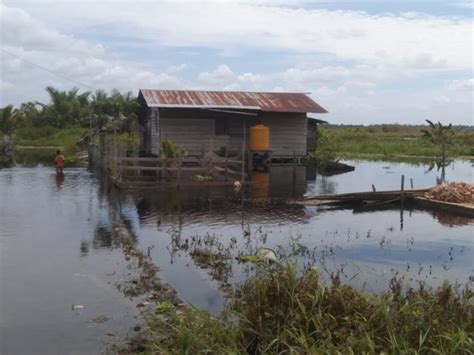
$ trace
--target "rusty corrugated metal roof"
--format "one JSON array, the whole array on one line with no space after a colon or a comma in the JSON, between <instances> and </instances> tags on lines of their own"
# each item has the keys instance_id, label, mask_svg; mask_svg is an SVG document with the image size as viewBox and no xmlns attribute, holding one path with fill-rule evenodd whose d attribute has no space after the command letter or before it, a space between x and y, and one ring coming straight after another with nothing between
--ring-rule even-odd
<instances>
[{"instance_id":1,"label":"rusty corrugated metal roof","mask_svg":"<svg viewBox=\"0 0 474 355\"><path fill-rule=\"evenodd\" d=\"M327 111L314 101L307 95L303 93L260 92L242 92L220 91L203 91L181 90L149 90L141 89L140 91L149 107L172 107L191 108L195 107L208 108L224 108L239 109L258 110L272 112L327 113Z\"/></svg>"}]
</instances>

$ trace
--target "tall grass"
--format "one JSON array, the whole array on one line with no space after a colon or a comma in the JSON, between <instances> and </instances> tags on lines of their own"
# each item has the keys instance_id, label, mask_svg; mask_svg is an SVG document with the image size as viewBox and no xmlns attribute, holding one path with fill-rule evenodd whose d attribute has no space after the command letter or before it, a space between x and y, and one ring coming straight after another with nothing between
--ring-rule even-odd
<instances>
[{"instance_id":1,"label":"tall grass","mask_svg":"<svg viewBox=\"0 0 474 355\"><path fill-rule=\"evenodd\" d=\"M400 155L425 156L435 157L440 155L441 152L439 147L421 138L420 130L409 128L389 129L380 127L350 128L338 128L330 127L328 128L321 128L333 143L339 153L346 155L359 155L372 154L381 155L386 157ZM447 151L450 156L470 156L474 155L474 130L457 131L452 145L449 145Z\"/></svg>"},{"instance_id":2,"label":"tall grass","mask_svg":"<svg viewBox=\"0 0 474 355\"><path fill-rule=\"evenodd\" d=\"M67 152L72 153L75 148L75 144L83 135L87 134L88 130L83 128L75 128L61 129L45 126L46 127L34 128L20 128L15 131L15 136L16 144L20 146L33 146L37 147L46 146L60 147Z\"/></svg>"},{"instance_id":3,"label":"tall grass","mask_svg":"<svg viewBox=\"0 0 474 355\"><path fill-rule=\"evenodd\" d=\"M141 345L150 352L173 354L196 354L200 353L227 354L267 354L290 353L298 354L341 353L353 354L366 353L419 354L469 354L474 351L473 292L467 288L459 293L447 283L434 290L421 286L418 290L410 289L403 292L401 282L392 279L389 291L379 295L371 295L356 290L350 286L341 284L338 275L333 275L332 284L328 286L321 282L316 270L311 269L299 276L292 265L277 270L263 269L253 278L247 281L239 290L241 297L231 300L223 313L215 317L206 312L191 308L182 312L167 308L166 315L161 311L150 320L148 338Z\"/></svg>"}]
</instances>

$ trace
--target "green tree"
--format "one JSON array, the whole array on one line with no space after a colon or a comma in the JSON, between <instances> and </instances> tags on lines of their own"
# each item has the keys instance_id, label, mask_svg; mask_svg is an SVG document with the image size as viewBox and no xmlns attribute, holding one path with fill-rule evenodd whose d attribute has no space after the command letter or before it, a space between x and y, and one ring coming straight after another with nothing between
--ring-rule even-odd
<instances>
[{"instance_id":1,"label":"green tree","mask_svg":"<svg viewBox=\"0 0 474 355\"><path fill-rule=\"evenodd\" d=\"M323 128L319 128L317 132L317 147L314 153L311 154L311 157L315 159L320 167L323 167L328 164L332 162L336 162L340 159L337 153L338 148L334 138L330 136L329 132Z\"/></svg>"},{"instance_id":2,"label":"green tree","mask_svg":"<svg viewBox=\"0 0 474 355\"><path fill-rule=\"evenodd\" d=\"M8 105L8 106L1 108L0 109L0 132L7 135L11 135L17 124L19 115L18 114L18 110L14 109L13 105Z\"/></svg>"},{"instance_id":3,"label":"green tree","mask_svg":"<svg viewBox=\"0 0 474 355\"><path fill-rule=\"evenodd\" d=\"M452 128L452 124L444 125L440 122L436 124L429 120L425 120L429 125L428 129L422 130L423 138L428 140L432 143L440 146L441 150L441 157L443 165L446 161L446 150L448 145L452 144L453 139L456 134Z\"/></svg>"},{"instance_id":4,"label":"green tree","mask_svg":"<svg viewBox=\"0 0 474 355\"><path fill-rule=\"evenodd\" d=\"M123 94L118 91L119 90L114 89L109 96L104 90L99 90L95 92L91 99L91 109L93 113L94 122L99 128L109 121L114 121L119 126L121 131L130 132L133 128L133 126L137 118L138 103L134 95L130 92Z\"/></svg>"},{"instance_id":5,"label":"green tree","mask_svg":"<svg viewBox=\"0 0 474 355\"><path fill-rule=\"evenodd\" d=\"M87 119L89 110L89 104L88 100L89 92L78 94L79 88L74 88L67 91L61 91L49 86L46 89L50 97L51 103L47 104L37 103L42 106L45 117L50 125L58 128L62 128L69 126L86 125L88 121Z\"/></svg>"},{"instance_id":6,"label":"green tree","mask_svg":"<svg viewBox=\"0 0 474 355\"><path fill-rule=\"evenodd\" d=\"M36 103L32 102L21 103L19 110L19 117L20 115L19 121L20 121L19 125L25 127L23 126L36 127L43 127L48 125L48 123L44 116L42 106Z\"/></svg>"}]
</instances>

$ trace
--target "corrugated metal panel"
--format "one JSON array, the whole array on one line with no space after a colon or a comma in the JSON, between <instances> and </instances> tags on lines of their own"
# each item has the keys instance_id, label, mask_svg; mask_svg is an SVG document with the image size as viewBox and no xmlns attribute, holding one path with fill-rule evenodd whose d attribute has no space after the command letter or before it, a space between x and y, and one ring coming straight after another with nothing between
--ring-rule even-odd
<instances>
[{"instance_id":1,"label":"corrugated metal panel","mask_svg":"<svg viewBox=\"0 0 474 355\"><path fill-rule=\"evenodd\" d=\"M168 90L142 90L140 91L149 107L213 108L226 108L239 109L260 110L270 112L326 113L327 111L314 101L307 95L303 93L239 92L213 91Z\"/></svg>"}]
</instances>

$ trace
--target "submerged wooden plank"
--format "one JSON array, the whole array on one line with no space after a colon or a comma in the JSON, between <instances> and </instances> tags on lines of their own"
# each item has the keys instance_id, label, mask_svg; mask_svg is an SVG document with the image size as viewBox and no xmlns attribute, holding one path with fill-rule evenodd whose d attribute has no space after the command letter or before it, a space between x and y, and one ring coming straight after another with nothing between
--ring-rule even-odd
<instances>
[{"instance_id":1,"label":"submerged wooden plank","mask_svg":"<svg viewBox=\"0 0 474 355\"><path fill-rule=\"evenodd\" d=\"M373 192L375 191L338 194L333 194L313 196L304 197L303 201L320 200L352 201L362 200L371 201L384 200L388 200L398 198L402 195L400 190L395 190L393 191L385 191ZM404 193L406 196L421 195L430 190L432 188L422 188L424 189L409 190L405 190Z\"/></svg>"},{"instance_id":2,"label":"submerged wooden plank","mask_svg":"<svg viewBox=\"0 0 474 355\"><path fill-rule=\"evenodd\" d=\"M462 214L467 216L474 217L474 205L465 203L455 203L442 201L434 200L419 196L413 197L413 200L417 205L428 208L435 209Z\"/></svg>"}]
</instances>

